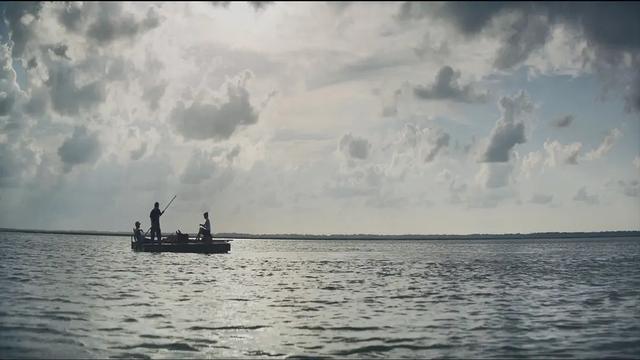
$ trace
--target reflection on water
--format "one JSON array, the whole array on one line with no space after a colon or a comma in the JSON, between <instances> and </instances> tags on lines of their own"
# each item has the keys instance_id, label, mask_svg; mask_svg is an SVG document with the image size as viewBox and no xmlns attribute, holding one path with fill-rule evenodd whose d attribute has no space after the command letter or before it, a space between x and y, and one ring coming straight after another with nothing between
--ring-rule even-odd
<instances>
[{"instance_id":1,"label":"reflection on water","mask_svg":"<svg viewBox=\"0 0 640 360\"><path fill-rule=\"evenodd\" d=\"M401 241L352 241L234 240L231 253L218 255L133 253L126 238L0 233L0 357L254 357L258 358L310 356L343 357L568 357L636 357L640 352L640 239Z\"/></svg>"}]
</instances>

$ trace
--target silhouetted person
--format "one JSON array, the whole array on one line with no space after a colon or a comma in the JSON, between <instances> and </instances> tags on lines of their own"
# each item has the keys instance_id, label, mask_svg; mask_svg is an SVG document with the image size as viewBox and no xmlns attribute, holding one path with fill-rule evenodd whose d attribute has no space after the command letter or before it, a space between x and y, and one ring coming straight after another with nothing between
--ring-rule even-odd
<instances>
[{"instance_id":1,"label":"silhouetted person","mask_svg":"<svg viewBox=\"0 0 640 360\"><path fill-rule=\"evenodd\" d=\"M199 224L199 232L196 238L196 241L200 240L199 239L202 234L203 240L210 240L212 239L211 232L211 228L210 221L208 217L208 212L205 212L203 215L205 219L205 223L203 224Z\"/></svg>"},{"instance_id":2,"label":"silhouetted person","mask_svg":"<svg viewBox=\"0 0 640 360\"><path fill-rule=\"evenodd\" d=\"M158 242L162 241L161 240L160 217L163 213L164 212L159 210L159 203L155 201L154 207L151 211L150 213L151 227L151 241L154 241L154 237L157 235Z\"/></svg>"},{"instance_id":3,"label":"silhouetted person","mask_svg":"<svg viewBox=\"0 0 640 360\"><path fill-rule=\"evenodd\" d=\"M134 234L134 238L137 242L141 243L144 242L145 239L144 234L141 228L140 227L141 223L138 221L135 222L135 227L133 230Z\"/></svg>"}]
</instances>

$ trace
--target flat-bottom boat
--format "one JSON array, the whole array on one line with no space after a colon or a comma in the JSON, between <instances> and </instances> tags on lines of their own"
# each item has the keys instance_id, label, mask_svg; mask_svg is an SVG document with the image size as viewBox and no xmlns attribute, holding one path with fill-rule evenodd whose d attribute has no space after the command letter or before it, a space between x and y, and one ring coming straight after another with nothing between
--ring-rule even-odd
<instances>
[{"instance_id":1,"label":"flat-bottom boat","mask_svg":"<svg viewBox=\"0 0 640 360\"><path fill-rule=\"evenodd\" d=\"M145 241L135 241L134 237L131 238L131 247L133 251L150 252L166 252L189 253L203 253L207 254L220 253L228 253L230 250L230 241L226 240L207 238L196 240L196 237L181 233L176 233L162 238L160 242L152 242L149 238L145 238Z\"/></svg>"}]
</instances>

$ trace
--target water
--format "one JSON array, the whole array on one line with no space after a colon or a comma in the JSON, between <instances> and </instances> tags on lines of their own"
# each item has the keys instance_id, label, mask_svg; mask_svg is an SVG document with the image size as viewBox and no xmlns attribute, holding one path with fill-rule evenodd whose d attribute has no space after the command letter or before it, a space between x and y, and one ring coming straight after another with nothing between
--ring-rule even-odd
<instances>
[{"instance_id":1,"label":"water","mask_svg":"<svg viewBox=\"0 0 640 360\"><path fill-rule=\"evenodd\" d=\"M640 352L640 239L401 241L353 241L233 240L231 253L215 255L134 253L129 249L128 238L0 233L0 357L58 357L69 358L106 357L199 358L206 357L279 358L303 356L344 357L460 357L464 358L565 357L637 357Z\"/></svg>"}]
</instances>

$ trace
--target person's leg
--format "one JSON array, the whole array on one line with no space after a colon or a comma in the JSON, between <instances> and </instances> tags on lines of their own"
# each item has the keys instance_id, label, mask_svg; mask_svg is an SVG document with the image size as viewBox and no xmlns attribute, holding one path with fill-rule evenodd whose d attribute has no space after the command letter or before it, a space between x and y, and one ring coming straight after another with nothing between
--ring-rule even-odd
<instances>
[{"instance_id":1,"label":"person's leg","mask_svg":"<svg viewBox=\"0 0 640 360\"><path fill-rule=\"evenodd\" d=\"M157 230L158 236L158 243L160 243L161 242L161 238L162 236L160 227L158 226Z\"/></svg>"}]
</instances>

